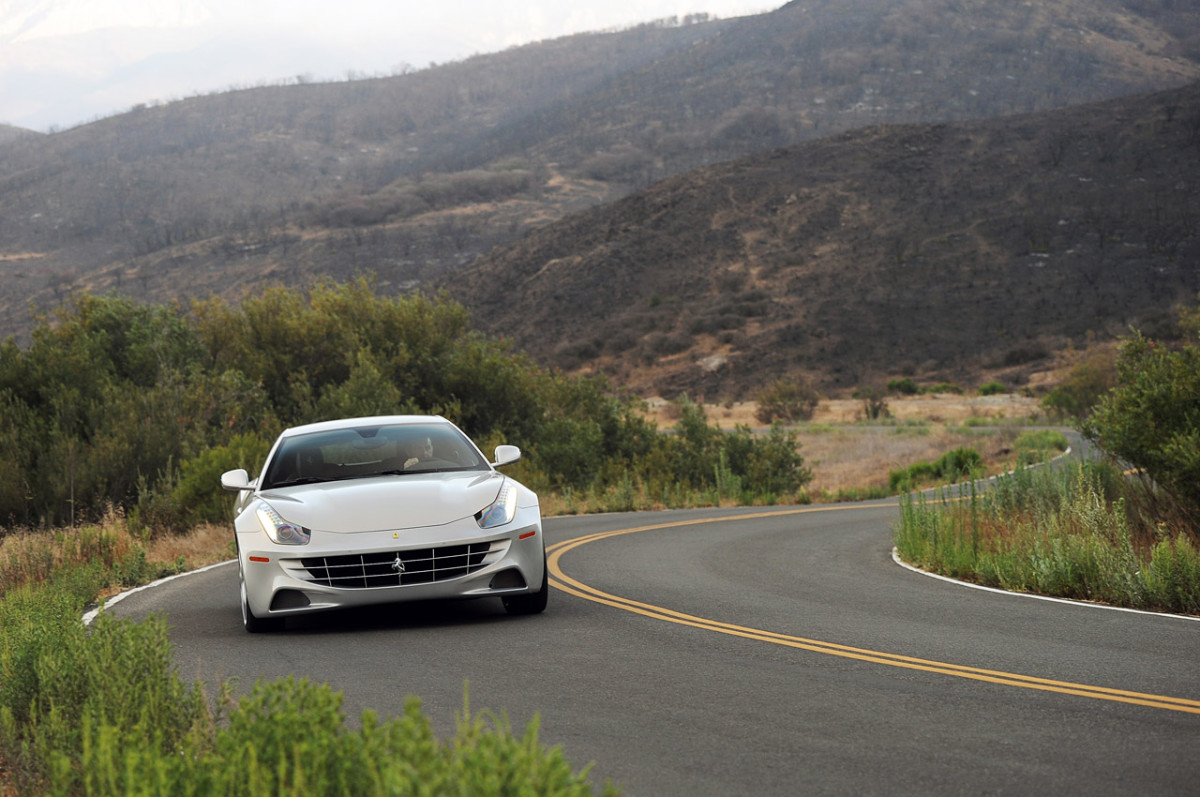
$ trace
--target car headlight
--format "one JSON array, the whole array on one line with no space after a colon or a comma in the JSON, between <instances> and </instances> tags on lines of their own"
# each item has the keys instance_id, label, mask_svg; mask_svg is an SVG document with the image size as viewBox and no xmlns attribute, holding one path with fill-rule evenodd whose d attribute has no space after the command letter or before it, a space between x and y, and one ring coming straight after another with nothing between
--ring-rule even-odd
<instances>
[{"instance_id":1,"label":"car headlight","mask_svg":"<svg viewBox=\"0 0 1200 797\"><path fill-rule=\"evenodd\" d=\"M495 528L506 524L512 521L516 515L517 503L517 491L515 485L510 481L506 480L494 502L489 506L477 513L475 517L479 526L483 529Z\"/></svg>"},{"instance_id":2,"label":"car headlight","mask_svg":"<svg viewBox=\"0 0 1200 797\"><path fill-rule=\"evenodd\" d=\"M310 541L311 533L309 529L286 521L269 505L263 501L256 509L256 515L264 531L274 543L286 545L306 545Z\"/></svg>"}]
</instances>

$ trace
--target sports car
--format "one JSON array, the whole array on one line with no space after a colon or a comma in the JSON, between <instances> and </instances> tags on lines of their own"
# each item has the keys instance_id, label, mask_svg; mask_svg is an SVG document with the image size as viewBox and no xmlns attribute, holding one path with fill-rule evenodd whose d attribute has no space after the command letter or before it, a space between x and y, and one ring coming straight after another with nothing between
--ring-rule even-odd
<instances>
[{"instance_id":1,"label":"sports car","mask_svg":"<svg viewBox=\"0 0 1200 797\"><path fill-rule=\"evenodd\" d=\"M535 614L546 609L548 592L545 548L538 495L496 469L519 460L521 451L513 445L499 445L491 463L459 428L445 418L433 416L383 416L328 421L286 429L273 445L256 479L240 468L221 475L222 488L239 493L233 505L243 626L251 632L280 629L288 616L348 607L419 600L499 597L509 614Z\"/></svg>"}]
</instances>

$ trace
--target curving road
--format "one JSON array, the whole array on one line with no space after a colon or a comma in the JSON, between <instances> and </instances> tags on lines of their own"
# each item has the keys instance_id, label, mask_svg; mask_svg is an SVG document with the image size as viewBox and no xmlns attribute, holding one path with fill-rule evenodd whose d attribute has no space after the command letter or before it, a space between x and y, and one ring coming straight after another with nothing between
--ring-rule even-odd
<instances>
[{"instance_id":1,"label":"curving road","mask_svg":"<svg viewBox=\"0 0 1200 797\"><path fill-rule=\"evenodd\" d=\"M611 778L629 795L907 794L1200 795L1200 622L992 593L934 579L897 566L891 559L891 527L898 512L893 502L803 508L706 510L553 518L545 522L553 576L550 608L541 617L509 618L496 602L412 606L302 618L277 635L248 635L240 628L235 565L219 566L127 596L108 610L122 616L166 613L182 677L213 682L236 676L243 685L291 674L342 689L349 718L370 707L384 715L400 711L406 695L417 694L441 735L449 734L469 680L471 707L504 710L519 729L539 713L543 743L561 745L576 766L594 760L593 781Z\"/></svg>"}]
</instances>

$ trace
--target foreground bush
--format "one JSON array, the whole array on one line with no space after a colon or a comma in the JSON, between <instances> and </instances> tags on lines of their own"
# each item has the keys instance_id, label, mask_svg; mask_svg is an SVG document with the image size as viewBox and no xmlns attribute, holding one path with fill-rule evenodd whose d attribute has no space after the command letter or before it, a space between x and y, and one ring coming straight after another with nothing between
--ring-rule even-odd
<instances>
[{"instance_id":1,"label":"foreground bush","mask_svg":"<svg viewBox=\"0 0 1200 797\"><path fill-rule=\"evenodd\" d=\"M1130 482L1109 465L1075 465L1057 472L1047 468L1021 470L998 479L995 490L972 496L969 501L905 499L893 541L903 560L937 573L994 587L1151 610L1200 614L1200 550L1186 529L1171 529L1163 525L1139 528L1140 518L1130 511L1131 505L1143 505L1140 482Z\"/></svg>"},{"instance_id":2,"label":"foreground bush","mask_svg":"<svg viewBox=\"0 0 1200 797\"><path fill-rule=\"evenodd\" d=\"M514 795L592 795L586 768L576 774L559 749L542 747L535 719L521 736L514 733L507 720L484 712L473 716L465 705L454 738L440 744L416 698L409 698L402 716L381 722L372 711L363 712L360 730L346 729L341 695L326 687L291 678L258 685L229 710L228 725L211 732L193 731L177 751L165 751L145 734L126 736L117 727L88 725L84 730L86 741L79 766L60 758L49 781L50 791L104 795L123 794L243 796L308 795ZM610 784L603 793L617 793Z\"/></svg>"},{"instance_id":3,"label":"foreground bush","mask_svg":"<svg viewBox=\"0 0 1200 797\"><path fill-rule=\"evenodd\" d=\"M358 731L346 728L341 695L326 687L292 679L259 684L236 702L227 682L213 708L197 686L187 686L177 677L163 619L134 623L101 615L90 630L80 622L81 611L112 576L97 566L59 571L47 584L7 591L0 603L0 793L38 794L139 795L584 795L592 793L585 769L575 773L559 749L541 746L536 719L518 736L503 717L471 713L465 703L454 739L439 743L414 697L409 700L402 716L384 721L365 711Z\"/></svg>"}]
</instances>

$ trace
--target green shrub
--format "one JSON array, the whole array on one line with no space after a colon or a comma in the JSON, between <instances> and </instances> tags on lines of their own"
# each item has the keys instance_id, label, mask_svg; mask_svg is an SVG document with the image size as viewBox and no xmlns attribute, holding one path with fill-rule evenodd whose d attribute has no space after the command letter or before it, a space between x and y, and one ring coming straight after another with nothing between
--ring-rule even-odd
<instances>
[{"instance_id":1,"label":"green shrub","mask_svg":"<svg viewBox=\"0 0 1200 797\"><path fill-rule=\"evenodd\" d=\"M272 442L252 432L235 435L228 443L210 448L183 462L180 467L178 478L170 494L170 505L182 513L173 530L182 531L203 523L220 523L229 520L230 505L226 494L212 491L213 484L219 484L221 473L238 468L247 469L252 475L263 462Z\"/></svg>"},{"instance_id":2,"label":"green shrub","mask_svg":"<svg viewBox=\"0 0 1200 797\"><path fill-rule=\"evenodd\" d=\"M905 468L889 471L889 489L893 492L907 491L937 479L938 475L933 464L929 462L917 462Z\"/></svg>"},{"instance_id":3,"label":"green shrub","mask_svg":"<svg viewBox=\"0 0 1200 797\"><path fill-rule=\"evenodd\" d=\"M1027 465L1041 462L1067 450L1070 446L1065 434L1056 430L1032 430L1021 433L1014 443L1018 458L1018 465Z\"/></svg>"},{"instance_id":4,"label":"green shrub","mask_svg":"<svg viewBox=\"0 0 1200 797\"><path fill-rule=\"evenodd\" d=\"M163 754L178 745L204 711L199 688L185 688L175 676L164 620L154 618L138 625L101 616L90 630L79 621L83 608L111 578L98 564L59 573L50 583L7 593L0 602L0 626L5 630L0 645L0 755L10 766L20 792L35 791L50 777L76 780L86 741L85 727L108 726L121 739L144 734Z\"/></svg>"},{"instance_id":5,"label":"green shrub","mask_svg":"<svg viewBox=\"0 0 1200 797\"><path fill-rule=\"evenodd\" d=\"M1144 469L1148 476L1179 499L1194 519L1200 518L1200 345L1194 338L1178 350L1172 350L1135 333L1122 344L1117 364L1118 385L1094 407L1091 417L1082 426L1083 433L1108 453L1135 467Z\"/></svg>"},{"instance_id":6,"label":"green shrub","mask_svg":"<svg viewBox=\"0 0 1200 797\"><path fill-rule=\"evenodd\" d=\"M980 386L978 392L980 396L987 396L1007 394L1009 390L1006 386L999 382L993 381Z\"/></svg>"},{"instance_id":7,"label":"green shrub","mask_svg":"<svg viewBox=\"0 0 1200 797\"><path fill-rule=\"evenodd\" d=\"M982 456L973 448L959 447L945 454L934 463L934 469L938 477L952 482L972 476L982 465Z\"/></svg>"},{"instance_id":8,"label":"green shrub","mask_svg":"<svg viewBox=\"0 0 1200 797\"><path fill-rule=\"evenodd\" d=\"M638 475L651 494L661 493L667 483L693 490L718 492L726 498L734 497L743 502L795 494L813 477L799 452L795 434L775 423L766 435L753 433L748 427L740 426L730 433L708 423L703 407L684 396L679 401L680 417L672 434L660 435L654 439L652 448L636 462ZM736 491L730 488L735 476L740 486Z\"/></svg>"},{"instance_id":9,"label":"green shrub","mask_svg":"<svg viewBox=\"0 0 1200 797\"><path fill-rule=\"evenodd\" d=\"M1144 570L1148 605L1179 613L1200 614L1200 551L1192 540L1185 535L1161 540L1152 549L1148 568Z\"/></svg>"},{"instance_id":10,"label":"green shrub","mask_svg":"<svg viewBox=\"0 0 1200 797\"><path fill-rule=\"evenodd\" d=\"M408 698L402 715L382 722L372 711L363 712L358 730L346 729L341 695L326 686L291 678L259 683L230 709L225 725L200 725L174 750L164 750L149 732L123 738L114 726L86 721L81 734L87 739L78 768L60 756L49 785L57 793L227 795L403 795L459 794L464 795L592 795L587 767L575 773L559 749L541 746L536 717L519 736L505 718L484 712L472 715L465 705L454 737L443 743L437 740L417 698ZM602 792L612 796L618 791L609 783Z\"/></svg>"},{"instance_id":11,"label":"green shrub","mask_svg":"<svg viewBox=\"0 0 1200 797\"><path fill-rule=\"evenodd\" d=\"M897 379L893 379L888 381L886 386L889 393L900 395L915 395L919 392L919 388L912 378L908 377Z\"/></svg>"},{"instance_id":12,"label":"green shrub","mask_svg":"<svg viewBox=\"0 0 1200 797\"><path fill-rule=\"evenodd\" d=\"M894 492L907 491L932 482L954 483L973 476L982 466L982 458L976 449L961 447L944 454L935 462L918 462L907 467L889 472L889 489Z\"/></svg>"},{"instance_id":13,"label":"green shrub","mask_svg":"<svg viewBox=\"0 0 1200 797\"><path fill-rule=\"evenodd\" d=\"M810 419L820 399L819 395L808 379L802 377L793 380L778 379L756 393L755 400L758 405L754 416L760 423L769 424L777 421L792 422Z\"/></svg>"}]
</instances>

